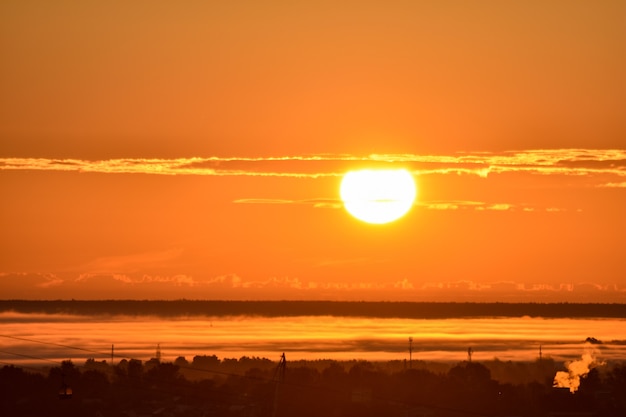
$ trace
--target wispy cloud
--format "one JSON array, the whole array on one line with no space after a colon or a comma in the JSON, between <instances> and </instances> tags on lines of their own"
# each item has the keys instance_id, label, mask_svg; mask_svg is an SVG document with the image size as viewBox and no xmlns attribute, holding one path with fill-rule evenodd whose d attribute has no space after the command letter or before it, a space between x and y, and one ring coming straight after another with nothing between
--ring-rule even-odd
<instances>
[{"instance_id":1,"label":"wispy cloud","mask_svg":"<svg viewBox=\"0 0 626 417\"><path fill-rule=\"evenodd\" d=\"M626 181L622 182L611 182L599 185L601 186L599 187L614 188L626 188Z\"/></svg>"},{"instance_id":2,"label":"wispy cloud","mask_svg":"<svg viewBox=\"0 0 626 417\"><path fill-rule=\"evenodd\" d=\"M187 274L158 275L142 274L80 274L76 276L48 274L21 274L1 273L0 288L5 296L11 298L103 298L122 295L142 294L147 298L186 298L203 295L234 297L233 289L237 290L237 299L342 299L416 301L445 301L558 302L624 302L626 298L626 287L618 284L594 282L525 283L510 281L481 282L472 280L438 281L427 282L408 278L374 281L336 281L310 280L288 276L280 277L272 276L262 279L249 279L234 273L210 277L197 277ZM19 292L15 292L14 288L19 288Z\"/></svg>"},{"instance_id":3,"label":"wispy cloud","mask_svg":"<svg viewBox=\"0 0 626 417\"><path fill-rule=\"evenodd\" d=\"M474 175L485 178L492 174L515 172L548 175L565 175L578 176L607 175L621 178L626 177L626 150L612 149L551 149L497 152L471 152L448 155L394 154L373 154L364 156L337 154L261 157L200 157L165 159L154 159L130 158L101 160L26 158L0 158L0 170L27 170L129 174L168 175L234 176L252 176L313 178L342 176L347 170L362 167L403 167L409 169L417 175ZM605 186L623 187L624 181L604 181Z\"/></svg>"},{"instance_id":4,"label":"wispy cloud","mask_svg":"<svg viewBox=\"0 0 626 417\"><path fill-rule=\"evenodd\" d=\"M440 200L436 201L421 201L415 204L421 207L431 210L460 210L495 211L522 210L526 207L517 206L506 203L492 203L480 201L465 201L459 200L443 201Z\"/></svg>"},{"instance_id":5,"label":"wispy cloud","mask_svg":"<svg viewBox=\"0 0 626 417\"><path fill-rule=\"evenodd\" d=\"M452 210L498 211L525 212L559 212L568 211L567 209L555 207L544 207L497 202L473 201L453 200L416 201L415 206L423 209L439 211ZM298 200L280 199L246 198L232 201L238 204L279 204L277 205L292 204L309 205L318 208L324 208L341 209L344 205L340 199L302 199Z\"/></svg>"},{"instance_id":6,"label":"wispy cloud","mask_svg":"<svg viewBox=\"0 0 626 417\"><path fill-rule=\"evenodd\" d=\"M131 273L142 270L160 268L171 264L182 255L183 250L180 248L172 248L165 250L124 255L103 257L97 258L76 268L88 275Z\"/></svg>"},{"instance_id":7,"label":"wispy cloud","mask_svg":"<svg viewBox=\"0 0 626 417\"><path fill-rule=\"evenodd\" d=\"M74 280L74 282L84 282L98 280L102 278L109 279L126 284L135 285L159 283L163 283L178 286L187 286L192 287L198 285L198 282L194 280L191 276L183 274L177 274L169 276L157 275L149 275L145 274L140 276L134 276L123 274L95 274L88 273L84 274L80 274L79 277Z\"/></svg>"},{"instance_id":8,"label":"wispy cloud","mask_svg":"<svg viewBox=\"0 0 626 417\"><path fill-rule=\"evenodd\" d=\"M317 208L339 208L343 207L343 203L338 199L303 199L299 200L287 199L274 199L252 198L244 198L232 201L235 203L240 204L296 204L311 205Z\"/></svg>"}]
</instances>

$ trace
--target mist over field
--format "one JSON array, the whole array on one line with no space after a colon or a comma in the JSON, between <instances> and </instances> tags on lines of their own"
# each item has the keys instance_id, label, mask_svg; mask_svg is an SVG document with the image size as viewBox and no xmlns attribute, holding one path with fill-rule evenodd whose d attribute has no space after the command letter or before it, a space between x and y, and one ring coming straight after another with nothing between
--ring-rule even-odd
<instances>
[{"instance_id":1,"label":"mist over field","mask_svg":"<svg viewBox=\"0 0 626 417\"><path fill-rule=\"evenodd\" d=\"M215 355L222 358L259 357L274 359L284 351L293 360L315 360L319 359L389 361L409 359L409 338L414 359L432 361L457 361L466 359L468 348L472 349L475 360L535 361L540 355L562 361L580 358L586 339L594 340L597 354L605 360L626 359L626 343L622 330L626 324L622 315L623 305L584 305L413 303L264 302L170 301L2 301L0 305L0 359L10 363L35 363L47 360L109 358L114 344L116 358L150 360L159 344L163 359L172 360L180 356L191 358L197 355ZM567 317L574 307L576 312L588 312L588 317Z\"/></svg>"},{"instance_id":2,"label":"mist over field","mask_svg":"<svg viewBox=\"0 0 626 417\"><path fill-rule=\"evenodd\" d=\"M241 416L298 415L315 417L343 410L344 415L373 416L377 415L404 416L412 408L436 416L480 415L517 412L529 417L543 415L549 410L600 410L608 416L619 416L625 406L617 399L624 385L626 351L624 305L615 304L529 304L306 302L150 301L36 301L0 300L0 385L0 409L16 416L46 411L50 415L82 415L99 410L105 412L169 410L175 416ZM609 400L603 401L597 393L607 393ZM51 393L59 392L58 401Z\"/></svg>"}]
</instances>

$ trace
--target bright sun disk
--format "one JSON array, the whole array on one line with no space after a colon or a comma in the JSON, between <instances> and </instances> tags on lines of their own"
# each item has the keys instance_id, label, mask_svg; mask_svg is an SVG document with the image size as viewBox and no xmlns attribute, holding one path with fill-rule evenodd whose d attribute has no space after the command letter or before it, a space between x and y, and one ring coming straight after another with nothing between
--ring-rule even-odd
<instances>
[{"instance_id":1,"label":"bright sun disk","mask_svg":"<svg viewBox=\"0 0 626 417\"><path fill-rule=\"evenodd\" d=\"M368 223L383 224L396 220L406 214L412 208L417 192L413 177L406 169L382 170L367 170L351 171L345 174L342 180L340 188L340 196L347 211L356 218Z\"/></svg>"}]
</instances>

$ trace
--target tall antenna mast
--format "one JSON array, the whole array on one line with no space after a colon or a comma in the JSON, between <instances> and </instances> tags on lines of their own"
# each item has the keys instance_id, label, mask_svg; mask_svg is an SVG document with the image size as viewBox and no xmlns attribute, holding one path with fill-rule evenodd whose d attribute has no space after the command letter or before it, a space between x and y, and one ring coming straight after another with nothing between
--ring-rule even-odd
<instances>
[{"instance_id":1,"label":"tall antenna mast","mask_svg":"<svg viewBox=\"0 0 626 417\"><path fill-rule=\"evenodd\" d=\"M157 344L156 354L156 358L159 363L161 360L161 353L160 344Z\"/></svg>"},{"instance_id":2,"label":"tall antenna mast","mask_svg":"<svg viewBox=\"0 0 626 417\"><path fill-rule=\"evenodd\" d=\"M472 363L472 357L473 351L472 347L469 347L467 352L468 354L468 362Z\"/></svg>"},{"instance_id":3,"label":"tall antenna mast","mask_svg":"<svg viewBox=\"0 0 626 417\"><path fill-rule=\"evenodd\" d=\"M111 365L113 365L114 361L114 344L112 344L111 347Z\"/></svg>"},{"instance_id":4,"label":"tall antenna mast","mask_svg":"<svg viewBox=\"0 0 626 417\"><path fill-rule=\"evenodd\" d=\"M412 369L412 360L413 342L413 337L409 337L409 369Z\"/></svg>"}]
</instances>

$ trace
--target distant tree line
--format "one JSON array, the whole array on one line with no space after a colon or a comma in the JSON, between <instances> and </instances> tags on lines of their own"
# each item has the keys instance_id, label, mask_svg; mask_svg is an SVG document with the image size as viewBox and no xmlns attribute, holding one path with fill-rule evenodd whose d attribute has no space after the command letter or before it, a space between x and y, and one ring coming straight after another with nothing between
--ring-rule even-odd
<instances>
[{"instance_id":1,"label":"distant tree line","mask_svg":"<svg viewBox=\"0 0 626 417\"><path fill-rule=\"evenodd\" d=\"M626 318L626 304L607 304L591 303L587 304L559 303L490 303L418 302L365 302L323 301L231 301L209 300L84 300L0 300L0 311L13 311L23 313L36 313L90 315L106 314L133 315L152 315L164 317L177 316L211 316L250 315L270 317L317 316L327 316L397 318L427 319L485 317L519 317L524 316L554 318Z\"/></svg>"},{"instance_id":2,"label":"distant tree line","mask_svg":"<svg viewBox=\"0 0 626 417\"><path fill-rule=\"evenodd\" d=\"M626 361L594 369L583 379L579 390L573 394L566 390L552 388L552 381L557 365L550 358L527 363L493 361L485 364L467 361L447 365L444 370L437 363L416 362L376 363L361 361L311 361L287 362L284 378L277 374L277 363L263 358L220 359L212 355L195 357L190 361L183 357L177 358L174 362L123 360L115 364L89 359L80 367L68 360L45 371L6 365L0 369L0 416L102 416L241 417L289 416L310 417L328 416L395 417L439 416L444 417L475 416L546 416L570 412L582 415L614 417L626 415Z\"/></svg>"}]
</instances>

